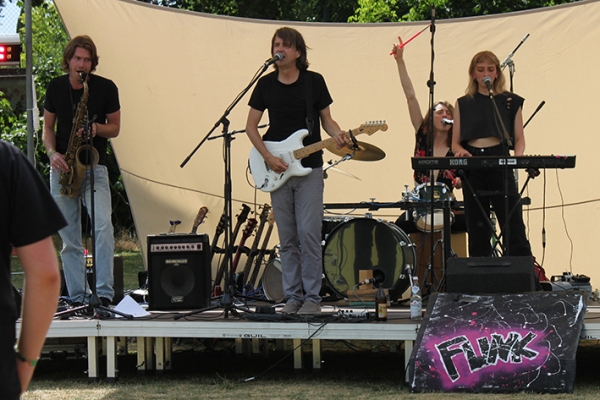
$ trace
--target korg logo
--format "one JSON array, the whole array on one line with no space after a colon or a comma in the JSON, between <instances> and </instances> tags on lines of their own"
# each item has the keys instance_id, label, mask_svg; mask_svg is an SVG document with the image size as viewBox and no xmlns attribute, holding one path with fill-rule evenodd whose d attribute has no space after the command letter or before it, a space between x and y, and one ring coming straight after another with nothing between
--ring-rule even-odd
<instances>
[{"instance_id":1,"label":"korg logo","mask_svg":"<svg viewBox=\"0 0 600 400\"><path fill-rule=\"evenodd\" d=\"M452 166L456 166L458 167L463 166L467 166L468 164L468 160L466 159L462 159L453 158L449 159L449 165Z\"/></svg>"}]
</instances>

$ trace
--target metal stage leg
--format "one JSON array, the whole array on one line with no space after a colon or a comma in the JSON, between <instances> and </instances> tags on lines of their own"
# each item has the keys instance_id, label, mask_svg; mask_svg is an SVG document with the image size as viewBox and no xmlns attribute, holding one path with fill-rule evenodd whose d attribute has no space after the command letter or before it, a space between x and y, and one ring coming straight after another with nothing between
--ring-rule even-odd
<instances>
[{"instance_id":1,"label":"metal stage leg","mask_svg":"<svg viewBox=\"0 0 600 400\"><path fill-rule=\"evenodd\" d=\"M98 348L97 336L90 336L87 339L88 350L87 348L88 356L88 382L97 382L99 379L98 373L99 369Z\"/></svg>"},{"instance_id":2,"label":"metal stage leg","mask_svg":"<svg viewBox=\"0 0 600 400\"><path fill-rule=\"evenodd\" d=\"M156 372L160 374L164 373L165 361L165 339L162 337L158 337L154 339L156 348L155 350L156 358L155 365Z\"/></svg>"},{"instance_id":3,"label":"metal stage leg","mask_svg":"<svg viewBox=\"0 0 600 400\"><path fill-rule=\"evenodd\" d=\"M301 345L303 341L302 339L293 339L294 357L294 369L301 369L302 367L302 347Z\"/></svg>"},{"instance_id":4,"label":"metal stage leg","mask_svg":"<svg viewBox=\"0 0 600 400\"><path fill-rule=\"evenodd\" d=\"M312 350L313 370L321 370L321 340L319 339L313 339L312 342Z\"/></svg>"},{"instance_id":5,"label":"metal stage leg","mask_svg":"<svg viewBox=\"0 0 600 400\"><path fill-rule=\"evenodd\" d=\"M413 349L414 341L412 340L405 340L404 343L404 350L405 362L404 366L405 370L405 382L409 383L409 369L410 357L412 353Z\"/></svg>"},{"instance_id":6,"label":"metal stage leg","mask_svg":"<svg viewBox=\"0 0 600 400\"><path fill-rule=\"evenodd\" d=\"M117 379L117 351L116 340L117 338L113 336L108 336L110 337L106 337L107 364L107 380L111 383L115 383Z\"/></svg>"}]
</instances>

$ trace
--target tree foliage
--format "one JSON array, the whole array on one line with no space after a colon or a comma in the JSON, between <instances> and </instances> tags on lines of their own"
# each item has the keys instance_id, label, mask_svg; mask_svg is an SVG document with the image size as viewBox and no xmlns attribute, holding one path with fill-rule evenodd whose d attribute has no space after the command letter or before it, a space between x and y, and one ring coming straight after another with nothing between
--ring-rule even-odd
<instances>
[{"instance_id":1,"label":"tree foliage","mask_svg":"<svg viewBox=\"0 0 600 400\"><path fill-rule=\"evenodd\" d=\"M51 79L64 73L61 69L61 64L63 51L69 40L53 2L42 0L33 0L32 5L32 54L33 76L37 98L37 105L42 117L44 103L47 85ZM107 166L112 187L113 223L117 229L133 231L133 220L119 168L111 146L109 144L107 160ZM13 144L25 152L27 148L27 113L15 114L8 99L0 92L0 137L4 140ZM42 143L40 130L34 132L37 169L47 183L50 172L49 162ZM18 26L21 42L24 43L25 33L24 15L22 13ZM22 52L21 64L25 65L25 52ZM23 2L19 1L19 5L23 10Z\"/></svg>"},{"instance_id":2,"label":"tree foliage","mask_svg":"<svg viewBox=\"0 0 600 400\"><path fill-rule=\"evenodd\" d=\"M157 5L215 14L262 19L317 22L347 22L366 23L427 20L431 18L432 4L435 9L436 19L458 18L463 17L505 13L549 6L571 2L576 0L498 0L487 2L468 0L348 0L343 1L329 0L164 0L137 0Z\"/></svg>"}]
</instances>

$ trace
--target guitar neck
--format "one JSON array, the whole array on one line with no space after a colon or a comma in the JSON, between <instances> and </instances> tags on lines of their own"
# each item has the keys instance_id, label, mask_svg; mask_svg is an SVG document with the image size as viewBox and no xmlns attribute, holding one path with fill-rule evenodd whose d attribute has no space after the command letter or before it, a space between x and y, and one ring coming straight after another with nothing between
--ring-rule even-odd
<instances>
[{"instance_id":1,"label":"guitar neck","mask_svg":"<svg viewBox=\"0 0 600 400\"><path fill-rule=\"evenodd\" d=\"M254 268L250 277L245 283L249 283L255 287L256 283L262 264L264 257L273 228L273 224L270 224L265 235L262 247L257 256Z\"/></svg>"},{"instance_id":2,"label":"guitar neck","mask_svg":"<svg viewBox=\"0 0 600 400\"><path fill-rule=\"evenodd\" d=\"M247 260L243 270L243 283L247 282L251 269L252 265L254 261L262 233L264 229L265 224L265 220L261 220L260 224L256 232L256 235L251 248L248 254Z\"/></svg>"},{"instance_id":3,"label":"guitar neck","mask_svg":"<svg viewBox=\"0 0 600 400\"><path fill-rule=\"evenodd\" d=\"M294 158L301 159L311 154L321 150L331 145L335 145L336 141L334 137L329 138L293 151ZM379 130L386 131L388 128L384 121L372 121L361 125L359 128L354 129L347 131L351 139L358 135L366 133L370 135Z\"/></svg>"},{"instance_id":4,"label":"guitar neck","mask_svg":"<svg viewBox=\"0 0 600 400\"><path fill-rule=\"evenodd\" d=\"M247 218L250 208L246 204L242 204L243 210L238 217L237 222L231 237L229 238L229 242L224 245L226 253L229 252L231 244L235 242L241 226ZM228 257L224 257L217 271L213 286L213 294L215 291L215 287L220 286L224 273L224 271L227 266Z\"/></svg>"},{"instance_id":5,"label":"guitar neck","mask_svg":"<svg viewBox=\"0 0 600 400\"><path fill-rule=\"evenodd\" d=\"M297 160L307 157L307 156L316 152L322 150L330 145L335 144L335 138L331 137L322 141L312 144L296 150L293 152L294 158L299 159Z\"/></svg>"}]
</instances>

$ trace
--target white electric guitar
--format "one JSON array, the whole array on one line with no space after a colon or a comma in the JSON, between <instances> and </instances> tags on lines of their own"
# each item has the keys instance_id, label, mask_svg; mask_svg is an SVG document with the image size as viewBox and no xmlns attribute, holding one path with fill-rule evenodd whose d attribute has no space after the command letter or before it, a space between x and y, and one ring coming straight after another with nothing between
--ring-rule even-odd
<instances>
[{"instance_id":1,"label":"white electric guitar","mask_svg":"<svg viewBox=\"0 0 600 400\"><path fill-rule=\"evenodd\" d=\"M259 152L254 148L251 149L249 159L249 165L256 187L265 192L272 192L277 190L290 178L294 176L307 176L312 170L311 168L303 167L300 160L331 145L335 145L335 138L330 138L307 146L303 146L303 140L308 134L308 130L302 129L297 131L282 142L265 141L264 144L270 153L282 159L288 164L288 169L281 173L274 172L265 161ZM386 131L388 127L385 121L371 121L361 125L358 129L348 131L350 138L360 134L366 134L371 135L379 130Z\"/></svg>"}]
</instances>

